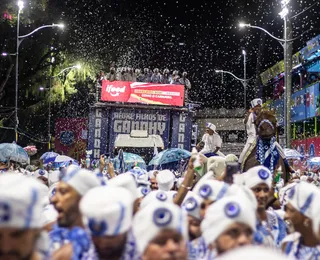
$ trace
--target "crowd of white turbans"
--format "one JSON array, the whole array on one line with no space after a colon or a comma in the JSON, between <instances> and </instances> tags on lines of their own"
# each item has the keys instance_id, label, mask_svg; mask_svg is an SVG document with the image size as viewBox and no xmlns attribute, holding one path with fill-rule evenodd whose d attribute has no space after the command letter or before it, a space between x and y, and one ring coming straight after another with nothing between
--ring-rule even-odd
<instances>
[{"instance_id":1,"label":"crowd of white turbans","mask_svg":"<svg viewBox=\"0 0 320 260\"><path fill-rule=\"evenodd\" d=\"M293 259L320 259L320 208L317 204L320 200L320 191L316 186L301 180L292 180L281 188L275 190L274 175L264 166L256 166L244 173L235 175L233 185L223 181L226 162L217 156L211 158L205 175L199 175L193 170L192 157L187 170L181 178L177 179L171 171L165 170L148 172L136 167L125 173L108 177L98 172L94 172L71 165L64 171L36 172L29 176L22 173L6 172L0 175L0 259L51 259L268 259L285 259L289 256ZM45 174L48 179L48 186L37 179Z\"/></svg>"}]
</instances>

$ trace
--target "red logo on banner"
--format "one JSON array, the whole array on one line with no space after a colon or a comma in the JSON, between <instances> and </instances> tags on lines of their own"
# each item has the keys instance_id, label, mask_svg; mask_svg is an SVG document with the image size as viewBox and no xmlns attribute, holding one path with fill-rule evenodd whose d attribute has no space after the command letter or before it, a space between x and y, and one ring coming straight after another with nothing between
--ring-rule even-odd
<instances>
[{"instance_id":1,"label":"red logo on banner","mask_svg":"<svg viewBox=\"0 0 320 260\"><path fill-rule=\"evenodd\" d=\"M129 100L131 92L130 86L130 82L120 81L108 82L110 81L103 81L103 85L102 89L104 94L104 98L108 101L115 101L122 102L126 102Z\"/></svg>"},{"instance_id":2,"label":"red logo on banner","mask_svg":"<svg viewBox=\"0 0 320 260\"><path fill-rule=\"evenodd\" d=\"M105 80L102 83L102 87L101 100L106 101L137 103L149 104L160 105L183 106L184 100L184 86L182 85L161 84L145 83L137 82L115 81L112 82Z\"/></svg>"}]
</instances>

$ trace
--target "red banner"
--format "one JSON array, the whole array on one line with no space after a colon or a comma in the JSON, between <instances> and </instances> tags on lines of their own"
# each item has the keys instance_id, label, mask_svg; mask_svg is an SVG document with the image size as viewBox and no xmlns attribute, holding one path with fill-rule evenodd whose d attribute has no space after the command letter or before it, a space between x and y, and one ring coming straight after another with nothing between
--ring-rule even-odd
<instances>
[{"instance_id":1,"label":"red banner","mask_svg":"<svg viewBox=\"0 0 320 260\"><path fill-rule=\"evenodd\" d=\"M60 154L64 154L69 156L79 161L81 158L85 158L86 153L87 142L87 138L88 120L85 118L60 118L56 120L55 129L55 151Z\"/></svg>"},{"instance_id":2,"label":"red banner","mask_svg":"<svg viewBox=\"0 0 320 260\"><path fill-rule=\"evenodd\" d=\"M111 81L103 80L102 85L101 100L104 101L122 102L129 103L138 103L158 105L183 106L184 102L184 85L163 84L145 83L138 82L116 81L109 82Z\"/></svg>"},{"instance_id":3,"label":"red banner","mask_svg":"<svg viewBox=\"0 0 320 260\"><path fill-rule=\"evenodd\" d=\"M295 149L303 155L309 157L319 157L320 155L320 137L312 137L314 138L309 138L301 140L293 140L291 144L293 149Z\"/></svg>"}]
</instances>

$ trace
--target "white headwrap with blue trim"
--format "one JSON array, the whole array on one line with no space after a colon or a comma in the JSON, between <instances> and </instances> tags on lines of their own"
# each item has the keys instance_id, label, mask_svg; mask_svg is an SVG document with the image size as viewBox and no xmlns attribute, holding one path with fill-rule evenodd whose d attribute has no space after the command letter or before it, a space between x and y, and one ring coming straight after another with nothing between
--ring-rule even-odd
<instances>
[{"instance_id":1,"label":"white headwrap with blue trim","mask_svg":"<svg viewBox=\"0 0 320 260\"><path fill-rule=\"evenodd\" d=\"M320 237L320 207L318 206L313 206L312 211L312 220L314 235L315 233L318 238ZM316 195L315 201L320 201L320 195L318 192Z\"/></svg>"},{"instance_id":2,"label":"white headwrap with blue trim","mask_svg":"<svg viewBox=\"0 0 320 260\"><path fill-rule=\"evenodd\" d=\"M253 231L255 231L256 225L256 215L255 210L250 201L245 196L241 195L239 196L232 196L223 198L209 206L206 213L204 219L201 224L202 237L203 237L207 245L209 245L215 241L229 226L235 223L241 223L246 224L251 227Z\"/></svg>"},{"instance_id":3,"label":"white headwrap with blue trim","mask_svg":"<svg viewBox=\"0 0 320 260\"><path fill-rule=\"evenodd\" d=\"M36 228L42 228L41 216L42 210L44 206L43 201L44 197L43 193L42 184L38 180L10 172L0 175L0 227L8 227L25 229Z\"/></svg>"},{"instance_id":4,"label":"white headwrap with blue trim","mask_svg":"<svg viewBox=\"0 0 320 260\"><path fill-rule=\"evenodd\" d=\"M131 227L133 212L133 204L134 202L133 197L130 191L122 187L110 187L102 186L91 189L80 201L80 210L82 214L84 223L88 231L94 236L115 236L128 231Z\"/></svg>"},{"instance_id":5,"label":"white headwrap with blue trim","mask_svg":"<svg viewBox=\"0 0 320 260\"><path fill-rule=\"evenodd\" d=\"M202 198L191 191L189 191L187 195L182 204L182 209L186 211L188 215L193 217L199 220L201 219L200 214L201 204L203 200Z\"/></svg>"},{"instance_id":6,"label":"white headwrap with blue trim","mask_svg":"<svg viewBox=\"0 0 320 260\"><path fill-rule=\"evenodd\" d=\"M123 173L109 180L108 185L108 186L113 187L122 187L126 189L132 193L132 195L134 198L135 199L139 198L139 194L140 195L137 190L138 186L134 176L130 173Z\"/></svg>"},{"instance_id":7,"label":"white headwrap with blue trim","mask_svg":"<svg viewBox=\"0 0 320 260\"><path fill-rule=\"evenodd\" d=\"M205 180L203 182L202 178L196 185L193 190L195 194L199 196L203 199L211 200L212 201L216 201L220 199L226 195L230 186L226 183L221 181L211 179Z\"/></svg>"},{"instance_id":8,"label":"white headwrap with blue trim","mask_svg":"<svg viewBox=\"0 0 320 260\"><path fill-rule=\"evenodd\" d=\"M155 190L150 192L145 196L141 202L140 207L141 209L154 202L161 202L159 203L166 202L172 202L173 200L173 198L169 196L169 195L167 192L159 190Z\"/></svg>"},{"instance_id":9,"label":"white headwrap with blue trim","mask_svg":"<svg viewBox=\"0 0 320 260\"><path fill-rule=\"evenodd\" d=\"M171 229L176 231L181 234L186 243L188 239L187 217L186 213L182 209L176 205L172 203L162 203L156 202L148 205L137 213L134 218L132 227L134 236L136 238L137 248L142 255L148 246L149 242L156 237L161 230L166 229Z\"/></svg>"},{"instance_id":10,"label":"white headwrap with blue trim","mask_svg":"<svg viewBox=\"0 0 320 260\"><path fill-rule=\"evenodd\" d=\"M315 185L305 182L300 182L293 186L288 195L288 203L289 203L297 210L302 214L312 219L313 215L312 214L312 210L314 207L318 207L318 203L317 198L319 198L319 195L320 191Z\"/></svg>"},{"instance_id":11,"label":"white headwrap with blue trim","mask_svg":"<svg viewBox=\"0 0 320 260\"><path fill-rule=\"evenodd\" d=\"M272 180L272 175L269 169L263 166L256 166L252 168L251 168L246 172L241 175L239 175L243 177L244 185L248 187L249 188L251 188L262 183L264 183L270 188L271 188Z\"/></svg>"},{"instance_id":12,"label":"white headwrap with blue trim","mask_svg":"<svg viewBox=\"0 0 320 260\"><path fill-rule=\"evenodd\" d=\"M161 172L160 170L156 177L156 179L158 183L159 190L168 191L172 189L174 185L175 177L175 175L169 170L162 170Z\"/></svg>"},{"instance_id":13,"label":"white headwrap with blue trim","mask_svg":"<svg viewBox=\"0 0 320 260\"><path fill-rule=\"evenodd\" d=\"M65 175L61 181L66 183L72 187L82 196L88 191L93 188L101 185L101 183L97 176L92 172L88 171L90 170L83 169L72 165L68 167L68 168Z\"/></svg>"}]
</instances>

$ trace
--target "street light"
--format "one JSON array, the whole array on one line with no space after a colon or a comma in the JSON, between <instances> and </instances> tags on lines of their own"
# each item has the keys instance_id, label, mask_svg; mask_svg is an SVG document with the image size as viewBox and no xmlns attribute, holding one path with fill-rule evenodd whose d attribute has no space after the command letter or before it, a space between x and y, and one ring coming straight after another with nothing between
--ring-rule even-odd
<instances>
[{"instance_id":1,"label":"street light","mask_svg":"<svg viewBox=\"0 0 320 260\"><path fill-rule=\"evenodd\" d=\"M15 141L18 142L18 127L19 123L18 114L18 97L19 77L19 47L22 41L26 38L32 35L36 32L42 29L47 28L51 28L55 27L62 28L65 26L62 24L57 24L47 25L41 26L37 28L30 33L25 35L20 36L20 16L21 12L24 7L24 2L19 0L17 4L19 8L18 11L17 24L16 45L16 51L15 56L16 56L15 77L15 129Z\"/></svg>"},{"instance_id":2,"label":"street light","mask_svg":"<svg viewBox=\"0 0 320 260\"><path fill-rule=\"evenodd\" d=\"M289 11L287 7L285 7L279 14L282 19L283 19L288 15Z\"/></svg>"},{"instance_id":3,"label":"street light","mask_svg":"<svg viewBox=\"0 0 320 260\"><path fill-rule=\"evenodd\" d=\"M24 2L22 1L18 1L17 6L18 4L19 10L20 12L22 10L24 6Z\"/></svg>"},{"instance_id":4,"label":"street light","mask_svg":"<svg viewBox=\"0 0 320 260\"><path fill-rule=\"evenodd\" d=\"M286 30L288 29L287 22L289 21L287 17L289 13L288 5L291 0L282 0L281 3L282 7L282 11L279 13L280 17L284 20L284 39L278 38L273 35L262 27L252 25L243 23L239 23L239 27L242 28L246 27L253 28L261 30L267 34L274 39L278 41L283 48L284 52L284 74L285 72L284 84L285 88L284 89L285 93L284 98L284 130L286 136L285 143L286 147L289 148L291 140L291 83L292 77L291 73L292 67L292 53L289 53L289 44L295 39L287 39L290 38L291 30Z\"/></svg>"},{"instance_id":5,"label":"street light","mask_svg":"<svg viewBox=\"0 0 320 260\"><path fill-rule=\"evenodd\" d=\"M246 91L247 87L246 72L246 55L247 55L245 50L242 50L242 54L244 59L243 61L244 65L244 79L243 83L244 89L244 108L246 111Z\"/></svg>"},{"instance_id":6,"label":"street light","mask_svg":"<svg viewBox=\"0 0 320 260\"><path fill-rule=\"evenodd\" d=\"M49 94L49 100L48 117L48 148L50 152L51 146L51 93L52 83L52 79L57 77L63 73L68 70L76 69L80 69L82 65L78 64L77 65L71 66L64 69L60 71L57 75L53 76L50 76L49 89L48 88ZM54 57L52 57L51 62L51 68L54 61ZM44 88L43 89L44 91Z\"/></svg>"},{"instance_id":7,"label":"street light","mask_svg":"<svg viewBox=\"0 0 320 260\"><path fill-rule=\"evenodd\" d=\"M240 23L239 22L239 27L242 28L246 27L250 27L250 24Z\"/></svg>"},{"instance_id":8,"label":"street light","mask_svg":"<svg viewBox=\"0 0 320 260\"><path fill-rule=\"evenodd\" d=\"M231 72L222 70L215 70L215 73L221 73L223 76L223 73L228 74L235 78L237 80L241 82L244 88L244 108L246 111L246 89L248 85L248 81L251 79L242 79L236 76ZM244 73L245 74L246 74L245 70ZM245 61L244 62L245 64Z\"/></svg>"},{"instance_id":9,"label":"street light","mask_svg":"<svg viewBox=\"0 0 320 260\"><path fill-rule=\"evenodd\" d=\"M0 54L2 55L1 56L5 57L9 56L13 56L17 55L14 53L10 53L4 52Z\"/></svg>"}]
</instances>

